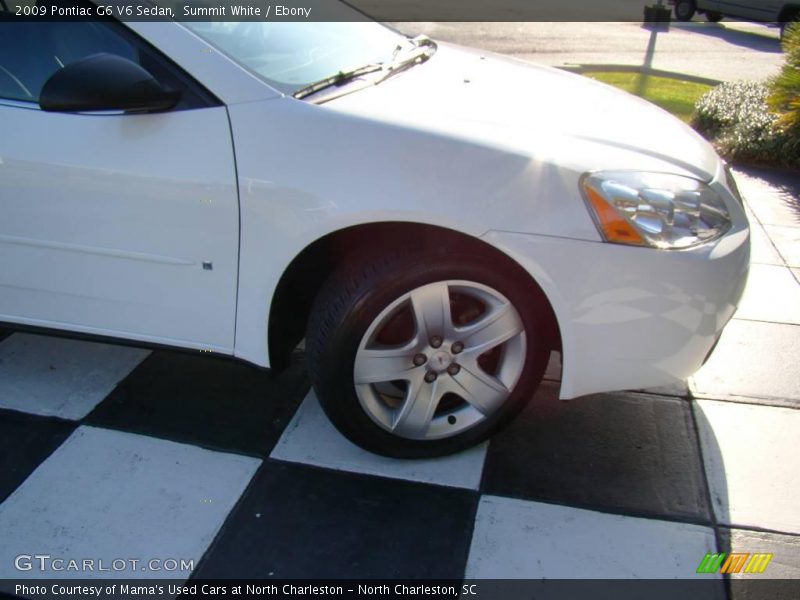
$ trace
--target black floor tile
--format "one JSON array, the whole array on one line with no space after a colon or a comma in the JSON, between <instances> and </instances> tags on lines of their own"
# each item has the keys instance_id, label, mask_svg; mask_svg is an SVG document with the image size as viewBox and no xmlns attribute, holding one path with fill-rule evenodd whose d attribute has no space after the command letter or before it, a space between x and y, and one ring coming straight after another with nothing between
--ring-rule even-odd
<instances>
[{"instance_id":1,"label":"black floor tile","mask_svg":"<svg viewBox=\"0 0 800 600\"><path fill-rule=\"evenodd\" d=\"M638 394L599 395L566 402L557 399L558 387L545 382L531 403L511 426L492 440L487 455L482 485L484 493L535 499L649 516L663 516L685 520L708 522L709 516L706 487L689 402L678 399Z\"/></svg>"},{"instance_id":2,"label":"black floor tile","mask_svg":"<svg viewBox=\"0 0 800 600\"><path fill-rule=\"evenodd\" d=\"M0 502L4 501L74 430L75 424L54 419L33 416L12 411L0 410Z\"/></svg>"},{"instance_id":3,"label":"black floor tile","mask_svg":"<svg viewBox=\"0 0 800 600\"><path fill-rule=\"evenodd\" d=\"M419 579L463 577L472 531L478 496L470 491L343 473L268 460L263 466L193 576L199 578L388 578Z\"/></svg>"},{"instance_id":4,"label":"black floor tile","mask_svg":"<svg viewBox=\"0 0 800 600\"><path fill-rule=\"evenodd\" d=\"M208 448L267 456L309 389L309 385L302 357L297 355L291 366L281 374L275 375L247 364L233 360L168 351L156 351L136 368L86 419L89 424L150 435L198 445Z\"/></svg>"}]
</instances>

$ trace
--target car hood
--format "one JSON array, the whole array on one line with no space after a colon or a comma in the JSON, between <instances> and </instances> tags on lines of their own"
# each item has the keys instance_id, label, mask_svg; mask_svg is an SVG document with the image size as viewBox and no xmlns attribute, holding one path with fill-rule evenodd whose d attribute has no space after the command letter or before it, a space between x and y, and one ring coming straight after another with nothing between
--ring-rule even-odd
<instances>
[{"instance_id":1,"label":"car hood","mask_svg":"<svg viewBox=\"0 0 800 600\"><path fill-rule=\"evenodd\" d=\"M324 107L409 128L413 128L525 155L579 171L603 169L634 169L668 171L692 176L709 182L718 171L719 159L711 146L689 127L654 105L604 84L560 70L441 43L431 60L392 77L383 83L327 100Z\"/></svg>"}]
</instances>

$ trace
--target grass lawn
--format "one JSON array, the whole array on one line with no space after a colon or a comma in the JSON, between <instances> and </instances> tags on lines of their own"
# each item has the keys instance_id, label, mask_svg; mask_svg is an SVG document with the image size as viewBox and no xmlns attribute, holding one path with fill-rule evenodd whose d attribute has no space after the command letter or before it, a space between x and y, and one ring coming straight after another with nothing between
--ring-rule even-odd
<instances>
[{"instance_id":1,"label":"grass lawn","mask_svg":"<svg viewBox=\"0 0 800 600\"><path fill-rule=\"evenodd\" d=\"M709 85L653 75L644 75L640 73L618 72L588 72L583 75L614 86L643 98L661 107L687 123L690 120L695 104L704 93L712 89Z\"/></svg>"}]
</instances>

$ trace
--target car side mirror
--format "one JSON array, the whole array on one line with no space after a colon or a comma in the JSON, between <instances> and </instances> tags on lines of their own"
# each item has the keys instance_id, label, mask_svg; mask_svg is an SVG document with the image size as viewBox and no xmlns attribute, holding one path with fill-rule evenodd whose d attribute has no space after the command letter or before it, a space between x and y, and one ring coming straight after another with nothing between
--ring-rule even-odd
<instances>
[{"instance_id":1,"label":"car side mirror","mask_svg":"<svg viewBox=\"0 0 800 600\"><path fill-rule=\"evenodd\" d=\"M69 64L53 74L45 83L40 94L40 108L46 111L74 112L118 110L136 112L164 111L173 108L180 98L180 91L167 90L147 71L138 64L119 56L106 53L97 53Z\"/></svg>"}]
</instances>

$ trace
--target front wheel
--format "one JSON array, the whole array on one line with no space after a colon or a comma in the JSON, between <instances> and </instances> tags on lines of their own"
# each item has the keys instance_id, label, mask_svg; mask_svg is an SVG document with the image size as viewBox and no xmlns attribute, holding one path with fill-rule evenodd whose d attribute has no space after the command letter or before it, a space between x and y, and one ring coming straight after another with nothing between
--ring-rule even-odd
<instances>
[{"instance_id":1,"label":"front wheel","mask_svg":"<svg viewBox=\"0 0 800 600\"><path fill-rule=\"evenodd\" d=\"M515 268L500 266L480 256L433 253L402 256L341 271L329 280L315 303L307 334L308 362L318 399L331 421L351 441L370 451L387 456L414 458L437 456L458 451L486 439L512 419L532 397L541 380L549 354L548 325L541 292Z\"/></svg>"},{"instance_id":2,"label":"front wheel","mask_svg":"<svg viewBox=\"0 0 800 600\"><path fill-rule=\"evenodd\" d=\"M690 21L696 12L696 5L694 0L676 0L674 7L674 14L677 21Z\"/></svg>"}]
</instances>

